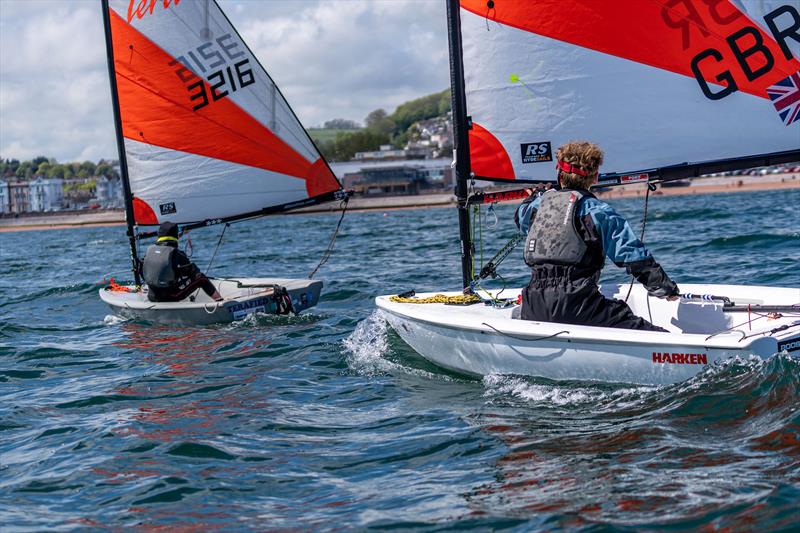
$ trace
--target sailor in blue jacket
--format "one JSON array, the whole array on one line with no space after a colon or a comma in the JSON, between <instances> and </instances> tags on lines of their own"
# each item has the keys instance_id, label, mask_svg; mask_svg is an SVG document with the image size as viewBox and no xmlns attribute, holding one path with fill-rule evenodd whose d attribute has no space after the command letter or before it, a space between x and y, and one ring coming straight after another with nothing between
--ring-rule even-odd
<instances>
[{"instance_id":1,"label":"sailor in blue jacket","mask_svg":"<svg viewBox=\"0 0 800 533\"><path fill-rule=\"evenodd\" d=\"M667 331L634 314L624 301L606 298L599 292L598 283L606 256L644 285L650 295L671 300L678 298L678 288L635 235L627 221L610 206L587 191L596 180L604 155L597 145L586 142L574 142L563 145L557 152L558 179L562 189L533 194L520 205L514 216L519 230L527 234L524 256L532 271L531 281L522 293L521 319L530 320L657 331Z\"/></svg>"}]
</instances>

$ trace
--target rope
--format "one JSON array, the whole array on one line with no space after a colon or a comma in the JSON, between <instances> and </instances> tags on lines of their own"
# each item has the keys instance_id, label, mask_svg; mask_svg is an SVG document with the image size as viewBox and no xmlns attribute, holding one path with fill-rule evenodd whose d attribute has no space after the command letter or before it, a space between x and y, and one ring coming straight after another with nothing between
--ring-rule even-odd
<instances>
[{"instance_id":1,"label":"rope","mask_svg":"<svg viewBox=\"0 0 800 533\"><path fill-rule=\"evenodd\" d=\"M648 181L647 186L645 200L643 217L641 230L640 241L644 244L644 237L647 218L648 207L649 201L649 197L651 190L651 185ZM626 296L625 300L626 304L628 300L631 293L635 278L632 276L628 292Z\"/></svg>"},{"instance_id":2,"label":"rope","mask_svg":"<svg viewBox=\"0 0 800 533\"><path fill-rule=\"evenodd\" d=\"M537 341L549 339L557 336L563 334L569 334L570 332L566 330L561 331L548 336L534 338L518 336L499 330L489 324L485 322L481 324L490 328L499 334L505 336L519 340L528 341Z\"/></svg>"},{"instance_id":3,"label":"rope","mask_svg":"<svg viewBox=\"0 0 800 533\"><path fill-rule=\"evenodd\" d=\"M341 215L333 233L327 248L323 254L318 264L317 265L308 276L308 279L312 279L319 270L328 260L332 254L337 236L348 206L349 196L346 196L341 204L342 210Z\"/></svg>"},{"instance_id":4,"label":"rope","mask_svg":"<svg viewBox=\"0 0 800 533\"><path fill-rule=\"evenodd\" d=\"M109 281L109 286L108 284L107 290L114 292L136 292L136 289L126 286L119 285L112 276Z\"/></svg>"},{"instance_id":5,"label":"rope","mask_svg":"<svg viewBox=\"0 0 800 533\"><path fill-rule=\"evenodd\" d=\"M483 301L477 294L465 294L452 296L448 296L443 294L437 294L433 296L424 298L408 297L404 297L397 295L389 297L390 301L397 303L428 304L438 303L438 304L461 305L467 305Z\"/></svg>"}]
</instances>

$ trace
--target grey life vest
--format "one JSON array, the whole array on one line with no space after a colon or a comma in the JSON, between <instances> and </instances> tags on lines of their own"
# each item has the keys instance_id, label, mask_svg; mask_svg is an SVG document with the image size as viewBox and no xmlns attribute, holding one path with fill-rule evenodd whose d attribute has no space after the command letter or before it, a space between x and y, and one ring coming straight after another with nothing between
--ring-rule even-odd
<instances>
[{"instance_id":1,"label":"grey life vest","mask_svg":"<svg viewBox=\"0 0 800 533\"><path fill-rule=\"evenodd\" d=\"M534 219L527 236L524 252L524 260L530 267L541 264L575 265L580 262L587 250L587 246L577 229L575 212L580 201L587 195L579 191L571 190L551 190L544 193Z\"/></svg>"},{"instance_id":2,"label":"grey life vest","mask_svg":"<svg viewBox=\"0 0 800 533\"><path fill-rule=\"evenodd\" d=\"M149 287L158 288L169 288L174 287L177 283L172 257L176 249L170 246L151 245L148 249L145 256L143 264L143 274L145 282Z\"/></svg>"}]
</instances>

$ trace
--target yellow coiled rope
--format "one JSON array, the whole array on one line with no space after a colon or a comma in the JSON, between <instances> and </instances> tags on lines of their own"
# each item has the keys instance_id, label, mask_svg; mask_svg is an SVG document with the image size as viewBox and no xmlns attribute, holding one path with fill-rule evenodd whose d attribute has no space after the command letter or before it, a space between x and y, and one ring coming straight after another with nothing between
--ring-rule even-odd
<instances>
[{"instance_id":1,"label":"yellow coiled rope","mask_svg":"<svg viewBox=\"0 0 800 533\"><path fill-rule=\"evenodd\" d=\"M481 298L474 294L449 296L442 294L436 294L436 295L424 298L393 296L390 297L390 301L398 303L428 304L431 303L463 305L473 303L480 302Z\"/></svg>"}]
</instances>

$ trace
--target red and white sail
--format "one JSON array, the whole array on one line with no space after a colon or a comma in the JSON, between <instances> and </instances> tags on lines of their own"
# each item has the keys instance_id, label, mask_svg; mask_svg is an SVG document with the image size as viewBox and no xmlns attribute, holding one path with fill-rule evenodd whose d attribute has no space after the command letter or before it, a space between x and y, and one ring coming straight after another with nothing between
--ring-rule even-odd
<instances>
[{"instance_id":1,"label":"red and white sail","mask_svg":"<svg viewBox=\"0 0 800 533\"><path fill-rule=\"evenodd\" d=\"M487 179L548 181L555 180L554 161L556 148L566 141L581 139L598 143L606 153L603 173L621 173L691 162L709 161L800 149L800 5L794 0L459 0L467 114L473 123L469 133L471 173ZM793 93L792 82L796 77L799 87Z\"/></svg>"},{"instance_id":2,"label":"red and white sail","mask_svg":"<svg viewBox=\"0 0 800 533\"><path fill-rule=\"evenodd\" d=\"M113 47L113 61L128 174L136 225L154 225L166 220L181 223L226 219L320 197L341 189L339 183L266 71L264 70L214 0L109 0L110 34Z\"/></svg>"}]
</instances>

